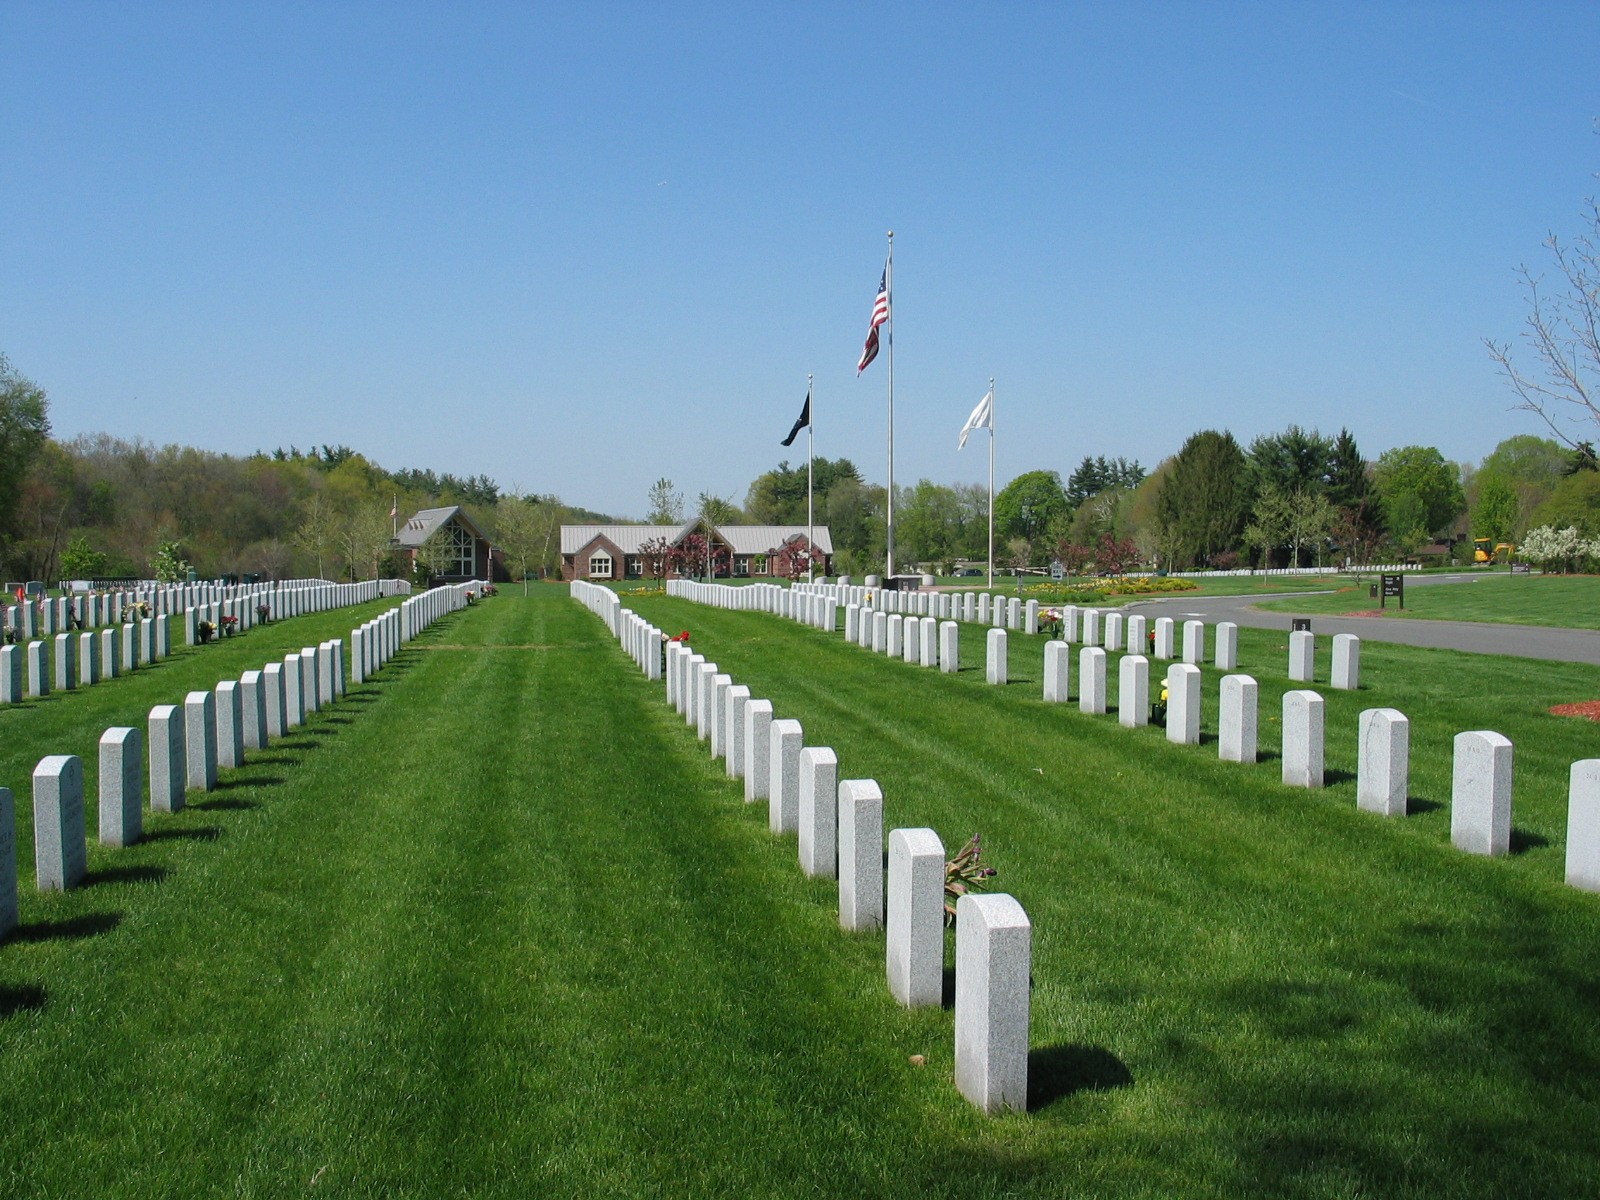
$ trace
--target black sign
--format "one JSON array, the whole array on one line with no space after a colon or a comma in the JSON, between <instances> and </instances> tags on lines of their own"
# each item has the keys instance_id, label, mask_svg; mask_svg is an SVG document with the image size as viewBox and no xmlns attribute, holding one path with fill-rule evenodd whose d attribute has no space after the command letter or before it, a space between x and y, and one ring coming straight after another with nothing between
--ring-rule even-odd
<instances>
[{"instance_id":1,"label":"black sign","mask_svg":"<svg viewBox=\"0 0 1600 1200\"><path fill-rule=\"evenodd\" d=\"M1291 617L1291 631L1296 632L1302 631L1311 632L1311 618Z\"/></svg>"},{"instance_id":2,"label":"black sign","mask_svg":"<svg viewBox=\"0 0 1600 1200\"><path fill-rule=\"evenodd\" d=\"M1396 574L1381 574L1381 596L1380 607L1386 607L1386 602L1388 598L1392 597L1397 599L1400 608L1404 609L1404 575L1396 573Z\"/></svg>"}]
</instances>

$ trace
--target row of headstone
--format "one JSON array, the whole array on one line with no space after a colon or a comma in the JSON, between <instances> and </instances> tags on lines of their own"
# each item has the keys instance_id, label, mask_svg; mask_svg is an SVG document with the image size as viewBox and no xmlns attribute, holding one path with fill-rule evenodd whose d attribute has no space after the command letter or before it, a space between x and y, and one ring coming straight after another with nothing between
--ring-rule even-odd
<instances>
[{"instance_id":1,"label":"row of headstone","mask_svg":"<svg viewBox=\"0 0 1600 1200\"><path fill-rule=\"evenodd\" d=\"M857 932L884 930L886 979L891 993L906 1006L940 1005L943 991L945 854L936 832L926 829L889 831L886 874L883 797L876 781L840 778L834 750L805 744L800 722L776 717L771 702L757 697L684 642L668 639L645 619L620 605L611 590L573 580L571 595L604 618L623 648L650 679L663 679L666 700L724 765L728 778L741 780L747 804L766 799L768 827L774 833L796 833L799 866L808 877L837 879L841 928ZM962 895L957 911L955 1047L957 1086L965 1097L987 1112L1026 1108L1032 925L1013 896ZM925 622L879 611L874 616L920 632Z\"/></svg>"},{"instance_id":2,"label":"row of headstone","mask_svg":"<svg viewBox=\"0 0 1600 1200\"><path fill-rule=\"evenodd\" d=\"M761 583L740 586L676 579L667 581L667 595L728 610L762 612L783 616L809 626L830 631L837 627L839 605L835 585L815 584L797 584L792 587Z\"/></svg>"},{"instance_id":3,"label":"row of headstone","mask_svg":"<svg viewBox=\"0 0 1600 1200\"><path fill-rule=\"evenodd\" d=\"M440 618L466 607L469 603L468 596L480 593L483 586L482 581L468 581L463 583L439 586L405 600L399 607L400 639L402 643L410 640Z\"/></svg>"},{"instance_id":4,"label":"row of headstone","mask_svg":"<svg viewBox=\"0 0 1600 1200\"><path fill-rule=\"evenodd\" d=\"M178 616L188 610L196 610L200 618L218 622L223 615L237 616L243 628L264 607L271 619L361 603L388 596L409 595L412 589L409 581L389 579L338 585L321 579L235 585L205 583L159 585L151 584L108 592L51 597L0 607L0 621L21 642L62 633L123 625L127 620L166 615Z\"/></svg>"},{"instance_id":5,"label":"row of headstone","mask_svg":"<svg viewBox=\"0 0 1600 1200\"><path fill-rule=\"evenodd\" d=\"M1512 828L1513 745L1494 731L1467 731L1455 736L1451 796L1451 841L1467 853L1496 856L1509 854ZM1386 817L1406 815L1409 780L1409 720L1393 708L1372 708L1360 713L1358 735L1357 806ZM1286 786L1316 790L1325 784L1325 700L1311 690L1289 690L1282 698L1281 779ZM1570 778L1566 878L1573 886L1600 892L1600 760L1585 760L1573 765ZM1218 753L1223 762L1255 763L1258 756L1258 683L1249 675L1229 674L1219 684ZM1174 663L1165 678L1167 740L1179 744L1199 744L1202 674L1192 663ZM1119 723L1132 728L1147 723L1149 715L1148 659L1128 654L1120 660L1118 707ZM1087 646L1081 650L1078 689L1081 712L1105 714L1105 649ZM1044 701L1067 702L1070 698L1070 650L1063 641L1051 641L1045 647Z\"/></svg>"},{"instance_id":6,"label":"row of headstone","mask_svg":"<svg viewBox=\"0 0 1600 1200\"><path fill-rule=\"evenodd\" d=\"M344 642L334 638L218 684L213 690L188 692L182 705L155 705L147 716L147 734L129 726L107 729L99 743L99 840L104 846L128 847L142 838L145 782L151 811L174 812L183 809L188 791L215 791L219 770L242 767L249 752L264 749L345 695L347 666ZM36 887L41 891L64 890L81 885L86 875L86 824L82 761L76 754L42 758L33 773ZM349 675L356 684L369 678L397 653L403 641L402 605L352 631ZM14 801L10 789L0 788L0 938L17 926L18 910ZM459 597L444 596L437 615L465 607ZM468 584L433 590L463 592Z\"/></svg>"},{"instance_id":7,"label":"row of headstone","mask_svg":"<svg viewBox=\"0 0 1600 1200\"><path fill-rule=\"evenodd\" d=\"M333 639L216 685L215 689L188 692L182 705L158 705L149 710L146 732L129 726L107 729L99 741L99 841L109 847L128 847L141 839L146 781L151 811L174 812L183 809L188 791L215 791L219 770L243 766L247 751L262 749L344 694L344 643ZM81 759L74 754L43 757L33 772L35 875L39 891L67 890L84 882L87 861L84 777ZM15 926L17 906L14 811L9 790L0 789L0 936Z\"/></svg>"},{"instance_id":8,"label":"row of headstone","mask_svg":"<svg viewBox=\"0 0 1600 1200\"><path fill-rule=\"evenodd\" d=\"M0 646L0 704L15 703L61 691L91 686L133 671L141 665L167 656L171 649L171 618L162 616L103 630L56 634L52 640Z\"/></svg>"}]
</instances>

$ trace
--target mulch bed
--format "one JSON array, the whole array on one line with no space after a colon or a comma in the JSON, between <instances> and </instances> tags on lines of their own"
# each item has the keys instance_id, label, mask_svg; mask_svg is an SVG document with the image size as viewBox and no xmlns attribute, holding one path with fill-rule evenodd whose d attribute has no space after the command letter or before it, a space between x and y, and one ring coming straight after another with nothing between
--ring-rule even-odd
<instances>
[{"instance_id":1,"label":"mulch bed","mask_svg":"<svg viewBox=\"0 0 1600 1200\"><path fill-rule=\"evenodd\" d=\"M1592 721L1600 722L1600 700L1565 704L1553 706L1547 710L1551 715L1584 717Z\"/></svg>"}]
</instances>

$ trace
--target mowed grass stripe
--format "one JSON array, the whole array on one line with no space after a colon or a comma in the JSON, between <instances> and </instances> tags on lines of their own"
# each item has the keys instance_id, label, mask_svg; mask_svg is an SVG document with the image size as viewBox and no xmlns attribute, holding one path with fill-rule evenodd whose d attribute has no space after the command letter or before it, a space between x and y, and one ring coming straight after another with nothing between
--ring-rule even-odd
<instances>
[{"instance_id":1,"label":"mowed grass stripe","mask_svg":"<svg viewBox=\"0 0 1600 1200\"><path fill-rule=\"evenodd\" d=\"M173 818L204 836L151 844L169 853L166 876L118 885L120 924L95 936L0 947L6 979L42 988L43 1000L0 1021L0 1092L9 1113L0 1191L49 1195L287 1194L310 1184L334 1195L521 1195L538 1184L591 1194L817 1193L845 1178L886 1193L901 1179L932 1185L917 1131L934 1129L954 1145L986 1128L949 1088L948 1016L898 1013L883 993L880 942L839 933L829 885L800 879L789 848L775 842L588 614L561 600L487 605L447 622L338 709L258 758L225 793ZM542 654L427 653L429 640L469 636L561 646ZM936 1060L925 1072L906 1066L913 1050Z\"/></svg>"},{"instance_id":2,"label":"mowed grass stripe","mask_svg":"<svg viewBox=\"0 0 1600 1200\"><path fill-rule=\"evenodd\" d=\"M885 786L887 824L932 825L951 843L979 829L1001 874L996 884L1018 895L1035 921L1034 1045L1105 1048L1136 1082L1044 1110L1029 1125L1046 1158L1062 1150L1047 1130L1066 1115L1095 1124L1100 1164L1155 1155L1183 1181L1172 1186L1319 1194L1519 1191L1581 1179L1585 1122L1597 1116L1589 1066L1599 1050L1592 1013L1600 978L1588 949L1600 932L1595 900L1560 884L1554 845L1500 861L1475 860L1448 847L1446 808L1396 823L1355 812L1350 780L1315 794L1282 788L1275 760L1250 769L1217 762L1215 746L1171 747L1159 730L1131 731L1037 699L1041 639L1014 639L1011 688L982 683L982 629L963 626L964 664L981 668L952 678L894 661L776 618L640 597L633 606L666 629L691 628L696 648L806 727L808 743L834 746L845 776L874 776ZM1540 690L1568 685L1569 667L1455 674L1464 657L1367 647L1376 675L1407 680L1398 706L1424 708L1417 753L1427 796L1448 785L1448 738L1438 726L1484 727L1484 709L1508 696L1507 732L1530 743L1527 759L1539 765L1573 748L1574 728L1523 709ZM1262 746L1276 750L1276 707L1288 683L1262 672ZM1342 695L1325 691L1335 732L1362 707L1396 701L1383 694ZM1248 642L1246 664L1276 660L1278 649L1266 635ZM1527 790L1542 821L1557 801L1548 780Z\"/></svg>"}]
</instances>

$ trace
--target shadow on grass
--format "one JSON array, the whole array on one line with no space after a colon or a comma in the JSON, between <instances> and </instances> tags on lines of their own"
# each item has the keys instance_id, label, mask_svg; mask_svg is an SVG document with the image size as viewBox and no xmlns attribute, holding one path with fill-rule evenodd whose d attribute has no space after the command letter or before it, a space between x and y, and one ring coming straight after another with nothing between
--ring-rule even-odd
<instances>
[{"instance_id":1,"label":"shadow on grass","mask_svg":"<svg viewBox=\"0 0 1600 1200\"><path fill-rule=\"evenodd\" d=\"M22 1011L43 1009L47 997L45 990L41 985L0 985L0 1020Z\"/></svg>"},{"instance_id":2,"label":"shadow on grass","mask_svg":"<svg viewBox=\"0 0 1600 1200\"><path fill-rule=\"evenodd\" d=\"M1545 848L1550 845L1549 839L1542 835L1530 831L1518 829L1514 827L1510 835L1510 853L1517 854L1533 849Z\"/></svg>"},{"instance_id":3,"label":"shadow on grass","mask_svg":"<svg viewBox=\"0 0 1600 1200\"><path fill-rule=\"evenodd\" d=\"M260 807L258 802L250 800L235 798L217 798L208 800L203 800L187 806L198 810L213 811L244 811L256 809Z\"/></svg>"},{"instance_id":4,"label":"shadow on grass","mask_svg":"<svg viewBox=\"0 0 1600 1200\"><path fill-rule=\"evenodd\" d=\"M18 926L12 933L9 940L30 943L60 940L81 940L109 932L121 923L124 914L113 912L87 914L63 920L33 922Z\"/></svg>"},{"instance_id":5,"label":"shadow on grass","mask_svg":"<svg viewBox=\"0 0 1600 1200\"><path fill-rule=\"evenodd\" d=\"M1441 802L1417 797L1408 797L1406 807L1406 815L1417 815L1441 810L1444 806Z\"/></svg>"},{"instance_id":6,"label":"shadow on grass","mask_svg":"<svg viewBox=\"0 0 1600 1200\"><path fill-rule=\"evenodd\" d=\"M163 829L146 832L141 840L147 842L174 841L193 841L214 842L220 838L222 831L219 826L204 826L191 829Z\"/></svg>"},{"instance_id":7,"label":"shadow on grass","mask_svg":"<svg viewBox=\"0 0 1600 1200\"><path fill-rule=\"evenodd\" d=\"M158 883L166 879L170 874L169 868L159 866L127 866L107 868L89 872L85 878L83 886L90 887L115 883Z\"/></svg>"},{"instance_id":8,"label":"shadow on grass","mask_svg":"<svg viewBox=\"0 0 1600 1200\"><path fill-rule=\"evenodd\" d=\"M1063 1099L1082 1092L1104 1091L1132 1086L1135 1080L1126 1065L1110 1051L1100 1047L1076 1044L1043 1047L1030 1050L1028 1058L1028 1111L1037 1111Z\"/></svg>"},{"instance_id":9,"label":"shadow on grass","mask_svg":"<svg viewBox=\"0 0 1600 1200\"><path fill-rule=\"evenodd\" d=\"M276 776L252 776L248 777L217 781L214 787L213 791L230 791L242 788L273 786L283 784L284 778Z\"/></svg>"},{"instance_id":10,"label":"shadow on grass","mask_svg":"<svg viewBox=\"0 0 1600 1200\"><path fill-rule=\"evenodd\" d=\"M336 716L330 715L323 718L322 724L341 725L349 725L354 723L352 718L347 716Z\"/></svg>"},{"instance_id":11,"label":"shadow on grass","mask_svg":"<svg viewBox=\"0 0 1600 1200\"><path fill-rule=\"evenodd\" d=\"M1324 783L1328 786L1354 782L1358 779L1356 773L1344 769L1324 768Z\"/></svg>"}]
</instances>

